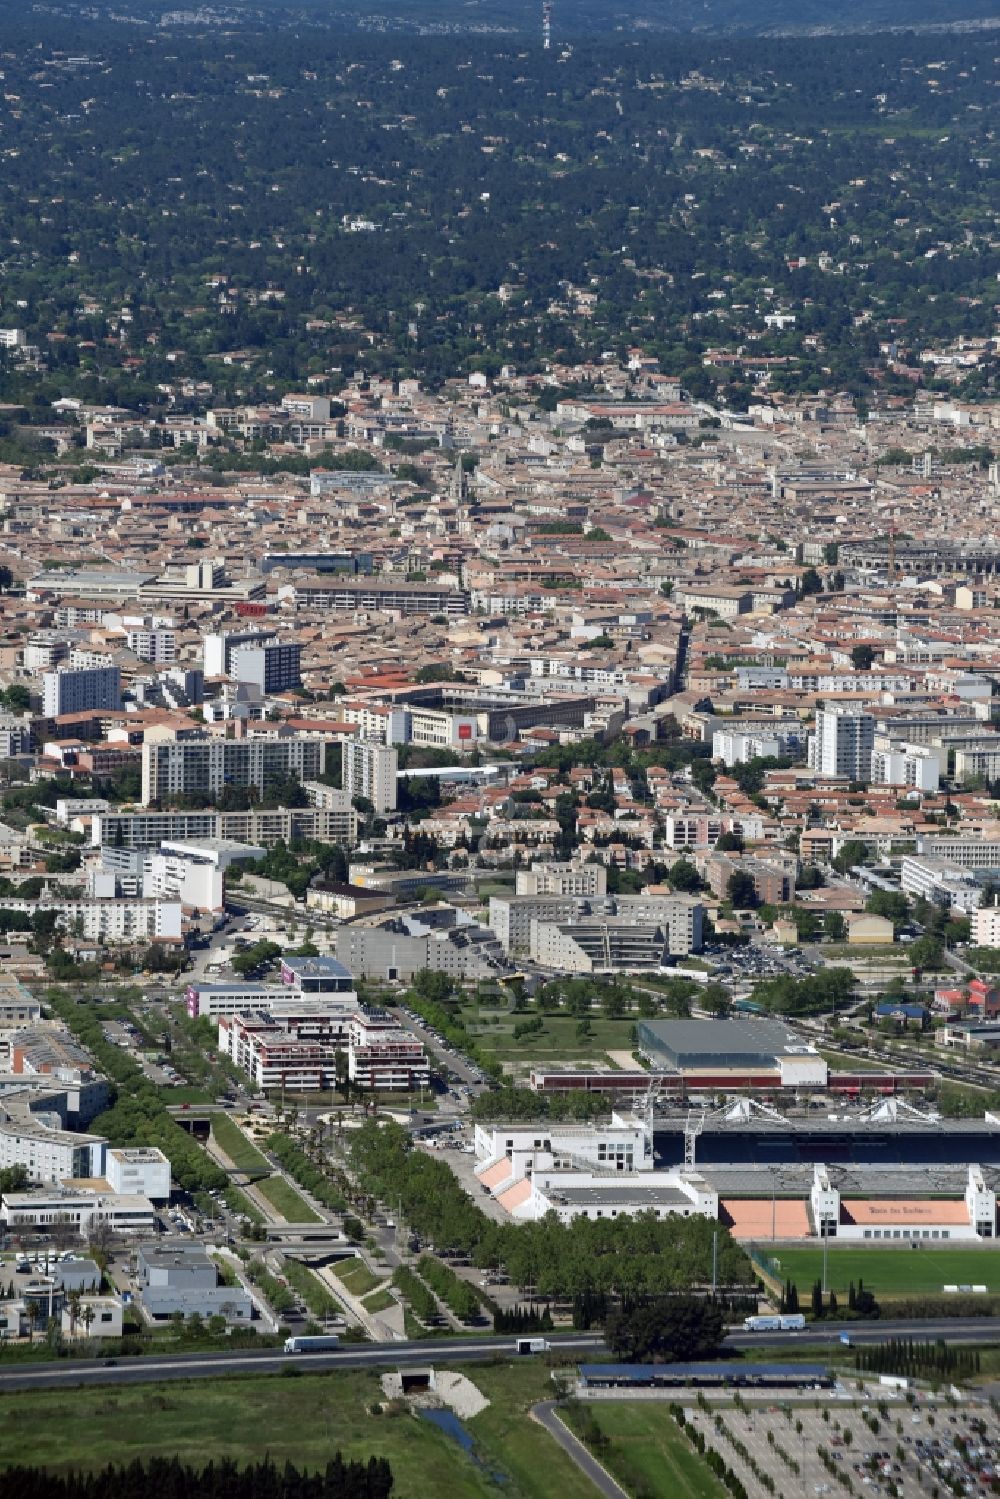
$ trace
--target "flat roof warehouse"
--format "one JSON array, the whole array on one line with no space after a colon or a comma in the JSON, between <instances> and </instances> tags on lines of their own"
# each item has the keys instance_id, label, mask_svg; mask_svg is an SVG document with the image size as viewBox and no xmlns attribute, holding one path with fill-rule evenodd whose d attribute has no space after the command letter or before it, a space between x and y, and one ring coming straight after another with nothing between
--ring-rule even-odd
<instances>
[{"instance_id":1,"label":"flat roof warehouse","mask_svg":"<svg viewBox=\"0 0 1000 1499\"><path fill-rule=\"evenodd\" d=\"M794 1056L807 1057L815 1055L815 1049L806 1043L782 1022L774 1019L745 1017L741 1019L640 1021L637 1030L639 1048L657 1062L681 1071L704 1067L773 1067L777 1058Z\"/></svg>"}]
</instances>

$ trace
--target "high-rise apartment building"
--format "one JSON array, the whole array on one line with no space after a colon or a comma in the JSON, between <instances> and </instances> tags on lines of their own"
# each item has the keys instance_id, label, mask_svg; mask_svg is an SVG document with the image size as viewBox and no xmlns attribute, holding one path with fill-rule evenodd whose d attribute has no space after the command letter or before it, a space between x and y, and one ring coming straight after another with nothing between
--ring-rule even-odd
<instances>
[{"instance_id":1,"label":"high-rise apartment building","mask_svg":"<svg viewBox=\"0 0 1000 1499\"><path fill-rule=\"evenodd\" d=\"M875 722L872 714L852 708L836 708L817 710L815 732L810 745L810 765L820 776L843 777L858 781L868 781L871 775Z\"/></svg>"},{"instance_id":2,"label":"high-rise apartment building","mask_svg":"<svg viewBox=\"0 0 1000 1499\"><path fill-rule=\"evenodd\" d=\"M372 802L376 813L394 812L397 807L397 784L398 754L394 747L365 740L346 740L342 741L342 787L351 797L363 796Z\"/></svg>"},{"instance_id":3,"label":"high-rise apartment building","mask_svg":"<svg viewBox=\"0 0 1000 1499\"><path fill-rule=\"evenodd\" d=\"M296 687L301 683L300 663L302 646L297 642L270 641L265 643L241 644L231 652L229 674L234 681L255 685L262 694L279 693Z\"/></svg>"},{"instance_id":4,"label":"high-rise apartment building","mask_svg":"<svg viewBox=\"0 0 1000 1499\"><path fill-rule=\"evenodd\" d=\"M246 646L260 646L275 639L276 630L256 627L240 631L211 633L205 636L203 642L203 663L205 676L209 678L230 675L234 651Z\"/></svg>"},{"instance_id":5,"label":"high-rise apartment building","mask_svg":"<svg viewBox=\"0 0 1000 1499\"><path fill-rule=\"evenodd\" d=\"M254 789L260 795L277 780L292 774L301 781L315 780L323 773L326 741L321 736L303 736L268 739L216 739L205 735L183 740L144 744L142 758L142 804L147 806L178 795L194 793L216 799L226 786Z\"/></svg>"},{"instance_id":6,"label":"high-rise apartment building","mask_svg":"<svg viewBox=\"0 0 1000 1499\"><path fill-rule=\"evenodd\" d=\"M51 719L67 714L106 710L117 710L121 705L120 671L118 667L102 665L82 668L61 668L43 673L43 715Z\"/></svg>"}]
</instances>

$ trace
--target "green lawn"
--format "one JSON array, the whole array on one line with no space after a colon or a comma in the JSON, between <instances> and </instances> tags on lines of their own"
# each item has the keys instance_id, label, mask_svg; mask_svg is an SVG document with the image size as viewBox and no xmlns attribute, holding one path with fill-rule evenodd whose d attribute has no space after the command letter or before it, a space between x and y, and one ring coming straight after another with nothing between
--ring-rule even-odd
<instances>
[{"instance_id":1,"label":"green lawn","mask_svg":"<svg viewBox=\"0 0 1000 1499\"><path fill-rule=\"evenodd\" d=\"M600 1427L612 1443L599 1459L630 1494L641 1494L651 1499L724 1499L725 1492L668 1413L664 1402L620 1402L595 1403L591 1408Z\"/></svg>"},{"instance_id":2,"label":"green lawn","mask_svg":"<svg viewBox=\"0 0 1000 1499\"><path fill-rule=\"evenodd\" d=\"M255 1183L256 1188L286 1221L297 1223L315 1223L323 1221L294 1188L282 1178L277 1176Z\"/></svg>"},{"instance_id":3,"label":"green lawn","mask_svg":"<svg viewBox=\"0 0 1000 1499\"><path fill-rule=\"evenodd\" d=\"M838 1296L846 1298L850 1282L860 1280L879 1297L904 1297L940 1293L944 1284L985 1284L991 1293L1000 1293L1000 1246L999 1242L991 1248L921 1248L917 1250L876 1247L830 1247L828 1254L828 1285ZM771 1257L777 1279L793 1279L806 1302L813 1283L822 1275L822 1249L811 1248L778 1248Z\"/></svg>"},{"instance_id":4,"label":"green lawn","mask_svg":"<svg viewBox=\"0 0 1000 1499\"><path fill-rule=\"evenodd\" d=\"M590 1036L577 1036L577 1018L565 1015L543 1015L543 1028L516 1041L512 1034L515 1023L534 1017L534 1013L507 1016L497 1025L483 1023L479 1017L463 1012L463 1017L480 1049L501 1061L522 1061L527 1067L539 1059L589 1060L602 1063L609 1050L632 1051L631 1033L636 1017L628 1017L618 1020L605 1020L595 1013L590 1022Z\"/></svg>"},{"instance_id":5,"label":"green lawn","mask_svg":"<svg viewBox=\"0 0 1000 1499\"><path fill-rule=\"evenodd\" d=\"M251 1142L231 1118L224 1114L214 1114L212 1120L212 1134L219 1147L238 1169L249 1172L260 1171L268 1172L271 1168L264 1156Z\"/></svg>"},{"instance_id":6,"label":"green lawn","mask_svg":"<svg viewBox=\"0 0 1000 1499\"><path fill-rule=\"evenodd\" d=\"M382 1279L372 1274L360 1258L355 1258L353 1261L335 1270L335 1275L347 1288L354 1296L364 1296L382 1283Z\"/></svg>"},{"instance_id":7,"label":"green lawn","mask_svg":"<svg viewBox=\"0 0 1000 1499\"><path fill-rule=\"evenodd\" d=\"M386 1310L397 1304L396 1299L389 1289L373 1292L364 1298L363 1304L368 1311L376 1314Z\"/></svg>"},{"instance_id":8,"label":"green lawn","mask_svg":"<svg viewBox=\"0 0 1000 1499\"><path fill-rule=\"evenodd\" d=\"M836 1072L874 1072L883 1073L889 1070L889 1064L855 1054L821 1049L820 1054L828 1063L829 1070Z\"/></svg>"},{"instance_id":9,"label":"green lawn","mask_svg":"<svg viewBox=\"0 0 1000 1499\"><path fill-rule=\"evenodd\" d=\"M202 1105L214 1102L214 1095L205 1089L194 1086L183 1085L171 1088L167 1101L171 1105Z\"/></svg>"}]
</instances>

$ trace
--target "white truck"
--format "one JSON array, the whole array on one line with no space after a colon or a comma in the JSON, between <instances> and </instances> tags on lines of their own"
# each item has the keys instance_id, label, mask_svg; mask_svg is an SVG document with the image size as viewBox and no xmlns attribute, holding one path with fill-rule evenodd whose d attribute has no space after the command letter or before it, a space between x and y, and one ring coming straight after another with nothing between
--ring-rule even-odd
<instances>
[{"instance_id":1,"label":"white truck","mask_svg":"<svg viewBox=\"0 0 1000 1499\"><path fill-rule=\"evenodd\" d=\"M305 1336L292 1336L286 1339L284 1345L284 1352L288 1354L329 1352L338 1348L340 1340L338 1335L309 1335Z\"/></svg>"},{"instance_id":2,"label":"white truck","mask_svg":"<svg viewBox=\"0 0 1000 1499\"><path fill-rule=\"evenodd\" d=\"M517 1355L541 1353L548 1350L549 1345L544 1337L518 1337L515 1343L515 1351Z\"/></svg>"},{"instance_id":3,"label":"white truck","mask_svg":"<svg viewBox=\"0 0 1000 1499\"><path fill-rule=\"evenodd\" d=\"M794 1314L766 1315L749 1316L745 1318L743 1326L746 1332L768 1332L773 1331L794 1332L803 1330L805 1326L805 1318L802 1313Z\"/></svg>"}]
</instances>

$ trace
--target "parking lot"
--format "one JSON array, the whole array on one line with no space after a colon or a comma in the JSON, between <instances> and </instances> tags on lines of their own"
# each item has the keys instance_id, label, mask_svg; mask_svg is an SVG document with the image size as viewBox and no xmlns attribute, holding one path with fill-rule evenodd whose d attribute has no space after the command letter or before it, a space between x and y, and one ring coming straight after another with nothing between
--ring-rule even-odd
<instances>
[{"instance_id":1,"label":"parking lot","mask_svg":"<svg viewBox=\"0 0 1000 1499\"><path fill-rule=\"evenodd\" d=\"M790 974L796 977L805 977L819 966L818 960L795 948L783 949L775 945L752 942L744 946L738 947L721 944L707 944L702 955L715 965L714 976L726 982L737 983L741 981L754 982L767 978Z\"/></svg>"},{"instance_id":2,"label":"parking lot","mask_svg":"<svg viewBox=\"0 0 1000 1499\"><path fill-rule=\"evenodd\" d=\"M839 1494L886 1495L891 1499L917 1499L932 1492L977 1493L1000 1481L1000 1422L988 1404L955 1403L921 1394L911 1406L897 1397L893 1402L878 1389L818 1394L814 1400L749 1405L711 1404L710 1409L685 1404L685 1415L742 1481L751 1499L769 1499L788 1493L819 1496Z\"/></svg>"}]
</instances>

